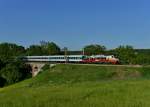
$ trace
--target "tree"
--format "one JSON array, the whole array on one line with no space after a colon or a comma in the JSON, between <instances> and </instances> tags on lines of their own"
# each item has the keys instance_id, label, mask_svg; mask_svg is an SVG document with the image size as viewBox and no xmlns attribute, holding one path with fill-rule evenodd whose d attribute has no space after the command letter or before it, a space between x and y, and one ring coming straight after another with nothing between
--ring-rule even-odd
<instances>
[{"instance_id":1,"label":"tree","mask_svg":"<svg viewBox=\"0 0 150 107\"><path fill-rule=\"evenodd\" d=\"M21 46L11 43L1 43L0 46L0 59L3 61L7 61L11 59L13 59L17 56L23 55L25 52L25 50L23 46Z\"/></svg>"},{"instance_id":2,"label":"tree","mask_svg":"<svg viewBox=\"0 0 150 107\"><path fill-rule=\"evenodd\" d=\"M25 75L29 75L29 71L28 73L26 73L22 70L28 69L24 67L26 66L21 66L21 62L16 61L18 56L26 55L25 54L26 50L25 49L23 46L20 46L16 44L12 43L1 43L0 46L0 86L11 84L17 82L26 78L28 77ZM25 76L27 77L24 77Z\"/></svg>"},{"instance_id":3,"label":"tree","mask_svg":"<svg viewBox=\"0 0 150 107\"><path fill-rule=\"evenodd\" d=\"M31 71L31 69L26 66L27 65L23 63L18 61L14 61L16 62L12 62L8 64L0 70L0 79L4 81L2 82L6 82L1 84L9 85L17 82L18 82L27 78L31 77L30 69Z\"/></svg>"},{"instance_id":4,"label":"tree","mask_svg":"<svg viewBox=\"0 0 150 107\"><path fill-rule=\"evenodd\" d=\"M138 49L134 50L136 51L136 57L137 55L136 62L137 64L141 64L148 65L150 64L150 49Z\"/></svg>"},{"instance_id":5,"label":"tree","mask_svg":"<svg viewBox=\"0 0 150 107\"><path fill-rule=\"evenodd\" d=\"M1 70L1 77L5 79L6 81L6 83L7 85L15 83L19 81L21 76L22 76L21 72L19 72L19 70L16 65L15 67L14 65L9 64Z\"/></svg>"},{"instance_id":6,"label":"tree","mask_svg":"<svg viewBox=\"0 0 150 107\"><path fill-rule=\"evenodd\" d=\"M84 47L84 53L87 55L93 55L100 54L104 54L104 53L106 49L106 48L107 47L96 44L91 44L93 45L88 45Z\"/></svg>"},{"instance_id":7,"label":"tree","mask_svg":"<svg viewBox=\"0 0 150 107\"><path fill-rule=\"evenodd\" d=\"M55 55L60 54L60 50L61 50L59 46L53 42L46 42L42 41L41 45L43 52L44 50L46 54L49 55Z\"/></svg>"},{"instance_id":8,"label":"tree","mask_svg":"<svg viewBox=\"0 0 150 107\"><path fill-rule=\"evenodd\" d=\"M34 55L43 55L44 53L42 47L38 45L32 45L27 49L26 54L31 56Z\"/></svg>"},{"instance_id":9,"label":"tree","mask_svg":"<svg viewBox=\"0 0 150 107\"><path fill-rule=\"evenodd\" d=\"M42 41L41 40L40 45L31 45L27 50L26 55L53 55L60 54L60 49L58 45L57 45L53 42L48 42Z\"/></svg>"},{"instance_id":10,"label":"tree","mask_svg":"<svg viewBox=\"0 0 150 107\"><path fill-rule=\"evenodd\" d=\"M149 65L150 63L150 58L149 54L137 53L136 57L137 55L136 60L136 64L147 65Z\"/></svg>"},{"instance_id":11,"label":"tree","mask_svg":"<svg viewBox=\"0 0 150 107\"><path fill-rule=\"evenodd\" d=\"M136 62L135 63L136 58L136 55L134 50L132 46L127 45L125 46L119 46L119 47L115 49L117 55L119 59L122 64L135 64Z\"/></svg>"}]
</instances>

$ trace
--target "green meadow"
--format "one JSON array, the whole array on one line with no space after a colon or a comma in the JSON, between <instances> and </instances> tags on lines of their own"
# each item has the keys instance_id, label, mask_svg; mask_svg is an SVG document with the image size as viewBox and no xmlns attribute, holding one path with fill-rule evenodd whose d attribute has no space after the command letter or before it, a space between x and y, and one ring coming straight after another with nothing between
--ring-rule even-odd
<instances>
[{"instance_id":1,"label":"green meadow","mask_svg":"<svg viewBox=\"0 0 150 107\"><path fill-rule=\"evenodd\" d=\"M0 89L0 107L150 107L150 67L127 67L107 66L103 67L99 66L77 65L69 65L61 64L54 67L41 72L38 76L35 77L10 86L6 87Z\"/></svg>"}]
</instances>

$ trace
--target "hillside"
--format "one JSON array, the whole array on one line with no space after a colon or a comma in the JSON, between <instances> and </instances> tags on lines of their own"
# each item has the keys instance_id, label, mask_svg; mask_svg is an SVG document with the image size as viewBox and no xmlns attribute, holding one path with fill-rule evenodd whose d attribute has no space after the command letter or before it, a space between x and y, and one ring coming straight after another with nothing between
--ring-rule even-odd
<instances>
[{"instance_id":1,"label":"hillside","mask_svg":"<svg viewBox=\"0 0 150 107\"><path fill-rule=\"evenodd\" d=\"M40 73L37 77L30 79L24 81L11 86L0 89L0 107L149 107L150 105L149 101L150 99L150 67L116 67L112 66L106 67L95 66L81 65L58 65L55 67L47 70Z\"/></svg>"}]
</instances>

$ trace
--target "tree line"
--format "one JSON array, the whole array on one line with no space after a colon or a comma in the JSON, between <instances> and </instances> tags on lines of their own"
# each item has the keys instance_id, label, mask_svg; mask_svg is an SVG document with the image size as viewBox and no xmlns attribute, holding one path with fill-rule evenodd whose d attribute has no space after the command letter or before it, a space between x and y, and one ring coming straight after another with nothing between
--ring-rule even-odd
<instances>
[{"instance_id":1,"label":"tree line","mask_svg":"<svg viewBox=\"0 0 150 107\"><path fill-rule=\"evenodd\" d=\"M120 46L114 49L108 50L105 46L97 44L93 44L87 45L80 50L81 51L71 51L68 49L66 47L61 49L56 43L52 42L41 41L40 44L36 45L35 44L30 46L27 48L24 47L13 43L0 43L0 86L4 86L12 84L31 77L31 67L18 59L17 57L21 56L38 55L64 55L66 50L68 55L71 54L83 54L83 51L85 55L95 55L99 54L114 55L119 58L121 64L141 64L143 65L150 64L150 50L148 49L135 49L131 46L128 45L124 46Z\"/></svg>"}]
</instances>

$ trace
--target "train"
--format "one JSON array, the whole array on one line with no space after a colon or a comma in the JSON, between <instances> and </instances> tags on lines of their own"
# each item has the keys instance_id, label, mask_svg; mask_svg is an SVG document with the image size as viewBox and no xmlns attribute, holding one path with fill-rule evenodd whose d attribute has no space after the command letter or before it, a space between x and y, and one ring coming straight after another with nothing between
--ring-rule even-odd
<instances>
[{"instance_id":1,"label":"train","mask_svg":"<svg viewBox=\"0 0 150 107\"><path fill-rule=\"evenodd\" d=\"M113 55L94 55L90 56L84 55L52 55L48 56L25 56L21 57L22 60L28 62L48 62L63 63L77 63L88 64L92 63L93 64L119 64L119 59L117 58Z\"/></svg>"}]
</instances>

